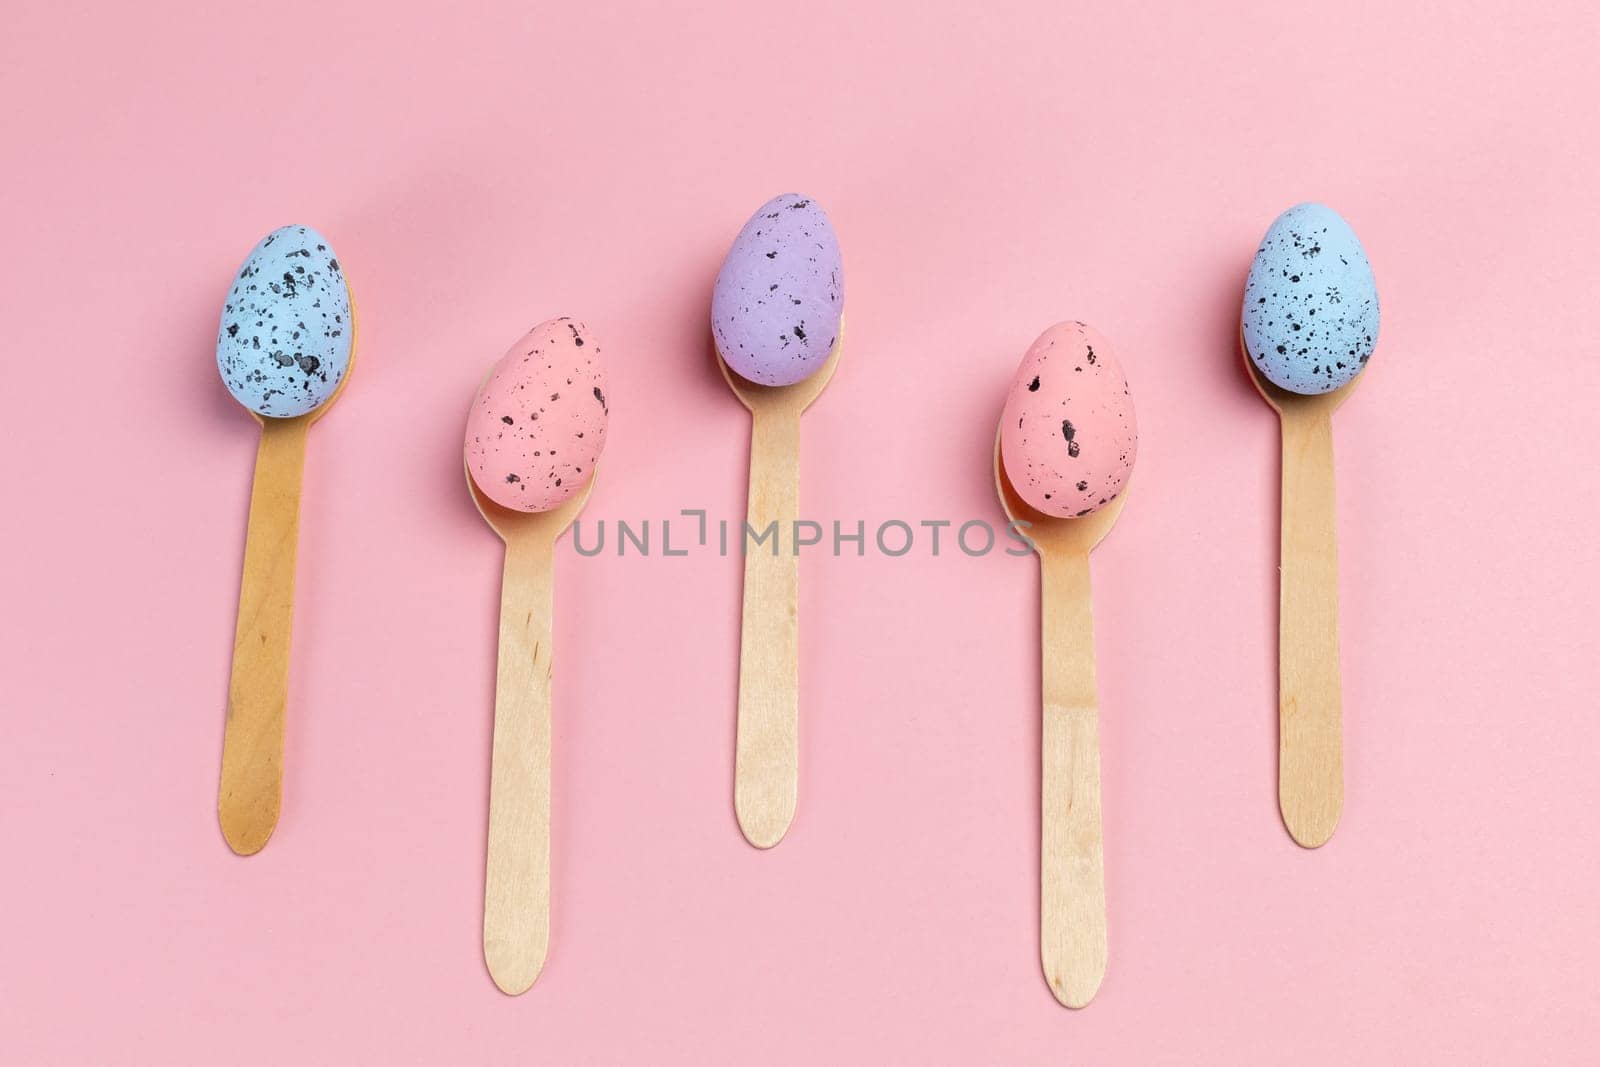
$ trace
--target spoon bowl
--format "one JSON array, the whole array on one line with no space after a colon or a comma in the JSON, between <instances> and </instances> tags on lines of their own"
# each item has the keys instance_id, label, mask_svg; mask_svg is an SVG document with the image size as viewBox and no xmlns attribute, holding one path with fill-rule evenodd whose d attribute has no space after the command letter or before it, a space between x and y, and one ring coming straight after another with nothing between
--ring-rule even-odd
<instances>
[{"instance_id":1,"label":"spoon bowl","mask_svg":"<svg viewBox=\"0 0 1600 1067\"><path fill-rule=\"evenodd\" d=\"M1330 417L1348 398L1364 375L1357 375L1344 385L1330 391L1313 394L1301 394L1282 388L1263 375L1250 355L1242 326L1239 331L1239 349L1250 380L1258 392L1280 417Z\"/></svg>"},{"instance_id":2,"label":"spoon bowl","mask_svg":"<svg viewBox=\"0 0 1600 1067\"><path fill-rule=\"evenodd\" d=\"M1074 551L1086 554L1099 544L1111 530L1120 515L1128 490L1127 485L1114 499L1086 516L1067 518L1046 515L1025 502L1012 485L1004 466L1001 438L1002 427L997 428L994 450L994 476L998 495L1005 513L1012 522L1028 524L1026 532L1036 552L1042 556L1055 551Z\"/></svg>"},{"instance_id":3,"label":"spoon bowl","mask_svg":"<svg viewBox=\"0 0 1600 1067\"><path fill-rule=\"evenodd\" d=\"M350 352L344 375L326 400L305 414L284 418L264 416L252 409L245 407L246 412L260 425L279 424L284 425L297 423L307 428L320 420L333 406L345 390L356 366L359 352L359 317L352 286L346 273L345 278L346 293L350 309L350 327L351 341Z\"/></svg>"},{"instance_id":4,"label":"spoon bowl","mask_svg":"<svg viewBox=\"0 0 1600 1067\"><path fill-rule=\"evenodd\" d=\"M798 382L783 386L770 386L758 384L739 375L730 367L713 340L712 349L718 367L730 388L745 407L753 413L780 410L792 410L797 415L805 410L818 398L833 376L842 353L844 334L844 325L842 317L835 343L826 360L815 372Z\"/></svg>"},{"instance_id":5,"label":"spoon bowl","mask_svg":"<svg viewBox=\"0 0 1600 1067\"><path fill-rule=\"evenodd\" d=\"M583 508L592 491L595 480L598 476L598 463L592 468L590 477L576 495L555 508L540 512L525 512L507 508L495 502L480 490L473 479L464 457L464 468L470 495L479 513L494 532L507 544L532 536L544 536L554 541L571 526Z\"/></svg>"}]
</instances>

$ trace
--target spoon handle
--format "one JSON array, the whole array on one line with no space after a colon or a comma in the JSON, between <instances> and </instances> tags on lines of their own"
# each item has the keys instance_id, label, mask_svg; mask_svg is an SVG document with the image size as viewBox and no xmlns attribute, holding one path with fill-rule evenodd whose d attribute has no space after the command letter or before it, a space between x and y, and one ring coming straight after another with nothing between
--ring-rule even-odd
<instances>
[{"instance_id":1,"label":"spoon handle","mask_svg":"<svg viewBox=\"0 0 1600 1067\"><path fill-rule=\"evenodd\" d=\"M302 477L309 418L264 420L255 467L244 555L218 800L219 821L228 845L239 855L252 855L264 847L273 832L280 812L286 700Z\"/></svg>"},{"instance_id":2,"label":"spoon handle","mask_svg":"<svg viewBox=\"0 0 1600 1067\"><path fill-rule=\"evenodd\" d=\"M1041 959L1046 979L1059 1002L1080 1009L1093 999L1105 974L1107 951L1096 678L1088 553L1064 550L1041 556L1042 644L1041 913Z\"/></svg>"},{"instance_id":3,"label":"spoon handle","mask_svg":"<svg viewBox=\"0 0 1600 1067\"><path fill-rule=\"evenodd\" d=\"M740 538L745 552L735 775L735 809L741 829L750 844L768 849L783 839L796 808L798 763L798 625L797 621L798 559L790 542L798 512L799 472L799 411L783 408L753 411L747 518L755 537ZM754 542L774 523L769 545Z\"/></svg>"},{"instance_id":4,"label":"spoon handle","mask_svg":"<svg viewBox=\"0 0 1600 1067\"><path fill-rule=\"evenodd\" d=\"M1315 409L1282 417L1282 459L1279 634L1280 732L1279 801L1284 824L1296 843L1315 849L1331 838L1340 817L1343 798L1336 533L1332 425L1329 411Z\"/></svg>"},{"instance_id":5,"label":"spoon handle","mask_svg":"<svg viewBox=\"0 0 1600 1067\"><path fill-rule=\"evenodd\" d=\"M553 538L541 531L531 531L507 539L501 599L485 885L484 950L486 963L496 987L513 996L526 991L540 974L547 952L549 932L549 897Z\"/></svg>"}]
</instances>

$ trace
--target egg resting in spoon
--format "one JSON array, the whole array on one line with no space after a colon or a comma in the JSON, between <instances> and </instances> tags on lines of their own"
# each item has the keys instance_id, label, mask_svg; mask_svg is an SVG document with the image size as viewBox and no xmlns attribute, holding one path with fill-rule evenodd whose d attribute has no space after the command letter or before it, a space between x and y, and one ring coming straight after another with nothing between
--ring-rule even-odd
<instances>
[{"instance_id":1,"label":"egg resting in spoon","mask_svg":"<svg viewBox=\"0 0 1600 1067\"><path fill-rule=\"evenodd\" d=\"M1248 273L1241 314L1242 336L1247 354L1258 371L1273 384L1297 394L1327 393L1348 384L1366 367L1378 339L1380 310L1374 275L1364 249L1349 225L1336 211L1318 203L1302 203L1285 211L1272 223L1262 240Z\"/></svg>"},{"instance_id":2,"label":"egg resting in spoon","mask_svg":"<svg viewBox=\"0 0 1600 1067\"><path fill-rule=\"evenodd\" d=\"M843 271L839 244L827 216L814 199L789 192L766 202L746 223L733 242L716 279L712 304L712 332L720 356L737 375L760 385L781 386L794 384L817 372L827 360L838 337L843 309Z\"/></svg>"},{"instance_id":3,"label":"egg resting in spoon","mask_svg":"<svg viewBox=\"0 0 1600 1067\"><path fill-rule=\"evenodd\" d=\"M599 346L580 321L561 317L535 326L502 356L473 400L466 431L466 462L476 487L494 502L513 511L533 512L548 511L571 499L588 482L605 444L608 419L605 373Z\"/></svg>"},{"instance_id":4,"label":"egg resting in spoon","mask_svg":"<svg viewBox=\"0 0 1600 1067\"><path fill-rule=\"evenodd\" d=\"M1065 518L1085 516L1114 500L1128 482L1137 453L1137 426L1127 381L1112 345L1097 331L1081 322L1064 321L1049 328L1028 348L1010 388L1002 417L1001 450L1005 471L1019 497L1044 515Z\"/></svg>"},{"instance_id":5,"label":"egg resting in spoon","mask_svg":"<svg viewBox=\"0 0 1600 1067\"><path fill-rule=\"evenodd\" d=\"M327 238L307 225L288 225L268 233L248 254L225 300L217 341L217 366L228 391L243 405L262 417L287 418L306 414L327 402L337 390L349 368L353 336L350 293L342 270Z\"/></svg>"}]
</instances>

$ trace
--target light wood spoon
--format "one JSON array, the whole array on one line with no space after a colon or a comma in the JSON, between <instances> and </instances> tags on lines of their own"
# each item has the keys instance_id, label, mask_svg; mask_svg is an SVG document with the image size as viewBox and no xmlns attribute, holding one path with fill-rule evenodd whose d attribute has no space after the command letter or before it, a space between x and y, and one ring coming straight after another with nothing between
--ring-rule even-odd
<instances>
[{"instance_id":1,"label":"light wood spoon","mask_svg":"<svg viewBox=\"0 0 1600 1067\"><path fill-rule=\"evenodd\" d=\"M520 995L533 985L545 961L549 941L551 706L554 547L584 506L598 474L597 466L580 493L558 507L546 512L519 512L500 506L481 493L467 471L469 491L482 517L505 544L498 647L486 869L483 941L486 965L496 986L509 995Z\"/></svg>"},{"instance_id":2,"label":"light wood spoon","mask_svg":"<svg viewBox=\"0 0 1600 1067\"><path fill-rule=\"evenodd\" d=\"M1281 499L1279 643L1279 805L1284 824L1295 842L1307 848L1317 848L1331 839L1339 820L1343 801L1341 686L1340 682L1335 497L1332 416L1362 378L1360 374L1338 389L1308 396L1282 389L1260 374L1247 349L1241 329L1240 350L1250 380L1279 416L1281 433Z\"/></svg>"},{"instance_id":3,"label":"light wood spoon","mask_svg":"<svg viewBox=\"0 0 1600 1067\"><path fill-rule=\"evenodd\" d=\"M745 552L735 773L735 812L745 838L762 850L776 845L789 829L796 808L798 771L798 560L790 542L799 512L800 417L831 380L842 352L844 329L842 321L832 351L816 372L796 384L775 387L755 384L733 372L718 352L715 360L733 392L752 413L747 522L758 534L776 521L779 551L775 555L760 548Z\"/></svg>"},{"instance_id":4,"label":"light wood spoon","mask_svg":"<svg viewBox=\"0 0 1600 1067\"><path fill-rule=\"evenodd\" d=\"M1006 473L997 431L994 454L994 477L1002 506L1010 521L1030 524L1022 531L1032 540L1041 568L1041 654L1043 713L1042 729L1040 942L1043 971L1055 998L1071 1009L1084 1007L1095 997L1108 964L1097 699L1089 557L1119 517L1128 489L1094 512L1078 518L1056 518L1035 510L1016 493Z\"/></svg>"},{"instance_id":5,"label":"light wood spoon","mask_svg":"<svg viewBox=\"0 0 1600 1067\"><path fill-rule=\"evenodd\" d=\"M218 802L219 822L228 845L239 856L260 852L271 837L280 816L288 675L296 567L299 511L307 437L310 426L324 416L342 394L354 370L358 351L355 300L350 293L351 347L345 375L325 402L306 414L290 418L271 418L249 411L261 428L250 502L230 684Z\"/></svg>"}]
</instances>

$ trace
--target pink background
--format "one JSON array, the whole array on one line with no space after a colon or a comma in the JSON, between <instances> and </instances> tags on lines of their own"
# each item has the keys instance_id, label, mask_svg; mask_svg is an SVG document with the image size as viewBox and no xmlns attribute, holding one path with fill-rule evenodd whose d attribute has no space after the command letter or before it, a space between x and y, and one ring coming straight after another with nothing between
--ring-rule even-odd
<instances>
[{"instance_id":1,"label":"pink background","mask_svg":"<svg viewBox=\"0 0 1600 1067\"><path fill-rule=\"evenodd\" d=\"M1591 3L1228 5L898 4L615 6L585 3L134 5L12 1L0 45L0 306L8 409L0 623L0 1058L8 1063L305 1062L1571 1063L1590 1057L1600 1033L1597 664L1600 154L1593 122L1600 20ZM585 316L611 356L613 428L588 519L743 514L747 418L705 357L710 284L725 247L754 206L785 189L821 198L845 246L850 341L837 377L805 421L803 507L817 519L999 519L987 461L1005 385L1030 339L1058 318L1086 318L1120 343L1143 430L1134 495L1094 562L1112 959L1100 999L1080 1014L1056 1006L1037 967L1037 569L1032 560L944 554L803 560L803 766L798 820L773 854L743 844L730 807L740 566L720 557L558 559L553 945L541 982L520 1000L498 994L481 964L479 925L500 546L467 500L459 452L466 403L491 360L536 320ZM1243 276L1256 241L1278 210L1314 197L1348 215L1375 263L1386 314L1377 357L1337 423L1348 801L1337 837L1316 854L1292 845L1275 812L1276 423L1241 375L1233 339ZM226 850L213 814L255 426L217 380L213 331L232 270L263 231L297 220L333 237L362 309L360 366L338 408L314 430L306 475L283 822L263 855L242 861Z\"/></svg>"}]
</instances>

